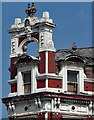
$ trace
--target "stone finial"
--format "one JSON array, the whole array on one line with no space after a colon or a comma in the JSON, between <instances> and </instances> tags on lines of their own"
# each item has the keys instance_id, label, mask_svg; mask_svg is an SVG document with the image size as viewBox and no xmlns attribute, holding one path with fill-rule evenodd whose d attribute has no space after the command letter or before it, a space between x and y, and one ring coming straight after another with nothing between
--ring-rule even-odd
<instances>
[{"instance_id":1,"label":"stone finial","mask_svg":"<svg viewBox=\"0 0 94 120\"><path fill-rule=\"evenodd\" d=\"M49 20L49 12L43 12L43 18L48 18Z\"/></svg>"},{"instance_id":2,"label":"stone finial","mask_svg":"<svg viewBox=\"0 0 94 120\"><path fill-rule=\"evenodd\" d=\"M29 15L30 17L31 11L30 4L28 4L27 9L25 11L28 17Z\"/></svg>"},{"instance_id":3,"label":"stone finial","mask_svg":"<svg viewBox=\"0 0 94 120\"><path fill-rule=\"evenodd\" d=\"M74 52L77 48L74 42L73 44L72 49Z\"/></svg>"},{"instance_id":4,"label":"stone finial","mask_svg":"<svg viewBox=\"0 0 94 120\"><path fill-rule=\"evenodd\" d=\"M34 5L34 3L32 3L31 10L32 17L33 17L37 10L36 9Z\"/></svg>"},{"instance_id":5,"label":"stone finial","mask_svg":"<svg viewBox=\"0 0 94 120\"><path fill-rule=\"evenodd\" d=\"M15 24L17 24L21 23L21 19L20 18L16 18L15 20Z\"/></svg>"}]
</instances>

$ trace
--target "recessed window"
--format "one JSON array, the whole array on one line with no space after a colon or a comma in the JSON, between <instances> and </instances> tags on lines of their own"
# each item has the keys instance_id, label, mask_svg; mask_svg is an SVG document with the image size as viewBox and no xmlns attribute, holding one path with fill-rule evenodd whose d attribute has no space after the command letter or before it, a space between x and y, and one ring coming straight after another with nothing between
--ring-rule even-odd
<instances>
[{"instance_id":1,"label":"recessed window","mask_svg":"<svg viewBox=\"0 0 94 120\"><path fill-rule=\"evenodd\" d=\"M25 108L25 111L29 110L28 109L27 105Z\"/></svg>"},{"instance_id":2,"label":"recessed window","mask_svg":"<svg viewBox=\"0 0 94 120\"><path fill-rule=\"evenodd\" d=\"M24 74L23 72L23 76L24 88L24 93L31 93L31 72L25 72Z\"/></svg>"},{"instance_id":3,"label":"recessed window","mask_svg":"<svg viewBox=\"0 0 94 120\"><path fill-rule=\"evenodd\" d=\"M27 18L25 21L25 27L28 26L30 26L30 22Z\"/></svg>"},{"instance_id":4,"label":"recessed window","mask_svg":"<svg viewBox=\"0 0 94 120\"><path fill-rule=\"evenodd\" d=\"M76 71L72 71L68 70L67 73L67 86L68 92L75 93L77 93L77 86L78 72Z\"/></svg>"}]
</instances>

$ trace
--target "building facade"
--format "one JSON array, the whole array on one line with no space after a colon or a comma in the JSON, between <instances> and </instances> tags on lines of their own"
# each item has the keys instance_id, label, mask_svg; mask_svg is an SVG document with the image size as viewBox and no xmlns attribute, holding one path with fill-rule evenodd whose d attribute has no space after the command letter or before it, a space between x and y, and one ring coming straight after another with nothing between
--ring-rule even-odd
<instances>
[{"instance_id":1,"label":"building facade","mask_svg":"<svg viewBox=\"0 0 94 120\"><path fill-rule=\"evenodd\" d=\"M10 27L12 28L7 31L11 34L11 51L10 58L11 62L10 71L10 79L8 82L11 88L11 93L7 96L9 97L1 99L6 106L8 111L8 116L10 120L31 120L35 119L39 120L48 120L46 119L52 120L56 119L61 120L93 120L94 112L94 75L94 55L92 54L94 49L93 47L85 48L77 48L74 42L72 48L73 49L67 49L57 50L54 48L54 44L52 38L52 29L56 26L50 18L48 12L43 12L42 18L35 17L36 9L33 2L31 8L29 3L26 11L27 17L22 21L18 18L15 19L15 24ZM30 42L35 42L38 44L39 50L38 48L39 56L37 57L31 56L26 54L27 46Z\"/></svg>"}]
</instances>

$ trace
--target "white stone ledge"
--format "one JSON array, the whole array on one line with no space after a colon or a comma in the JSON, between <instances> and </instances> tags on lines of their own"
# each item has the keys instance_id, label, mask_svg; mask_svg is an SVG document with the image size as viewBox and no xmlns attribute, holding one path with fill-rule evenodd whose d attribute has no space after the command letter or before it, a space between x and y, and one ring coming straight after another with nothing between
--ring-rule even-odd
<instances>
[{"instance_id":1,"label":"white stone ledge","mask_svg":"<svg viewBox=\"0 0 94 120\"><path fill-rule=\"evenodd\" d=\"M94 83L94 78L84 78L84 82L90 82Z\"/></svg>"},{"instance_id":2,"label":"white stone ledge","mask_svg":"<svg viewBox=\"0 0 94 120\"><path fill-rule=\"evenodd\" d=\"M51 92L60 93L64 93L62 91L62 87L61 89L59 88L40 88L36 90L36 93L41 92Z\"/></svg>"},{"instance_id":3,"label":"white stone ledge","mask_svg":"<svg viewBox=\"0 0 94 120\"><path fill-rule=\"evenodd\" d=\"M43 73L45 74L40 74L37 76L36 77L37 80L44 79L51 79L49 78L54 79L62 80L63 78L64 77L54 74L49 74L51 73L47 74Z\"/></svg>"},{"instance_id":4,"label":"white stone ledge","mask_svg":"<svg viewBox=\"0 0 94 120\"><path fill-rule=\"evenodd\" d=\"M10 93L9 92L8 97L12 97L17 96L17 92L13 92L15 93Z\"/></svg>"},{"instance_id":5,"label":"white stone ledge","mask_svg":"<svg viewBox=\"0 0 94 120\"><path fill-rule=\"evenodd\" d=\"M7 82L10 84L10 85L16 83L17 83L17 79L12 79Z\"/></svg>"}]
</instances>

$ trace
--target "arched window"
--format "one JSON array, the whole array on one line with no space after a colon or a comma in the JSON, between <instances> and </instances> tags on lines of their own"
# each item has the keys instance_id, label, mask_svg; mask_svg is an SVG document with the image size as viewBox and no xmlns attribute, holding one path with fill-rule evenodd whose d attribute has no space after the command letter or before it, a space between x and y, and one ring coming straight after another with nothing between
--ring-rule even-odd
<instances>
[{"instance_id":1,"label":"arched window","mask_svg":"<svg viewBox=\"0 0 94 120\"><path fill-rule=\"evenodd\" d=\"M30 22L27 18L25 21L25 27L28 26L30 26Z\"/></svg>"}]
</instances>

